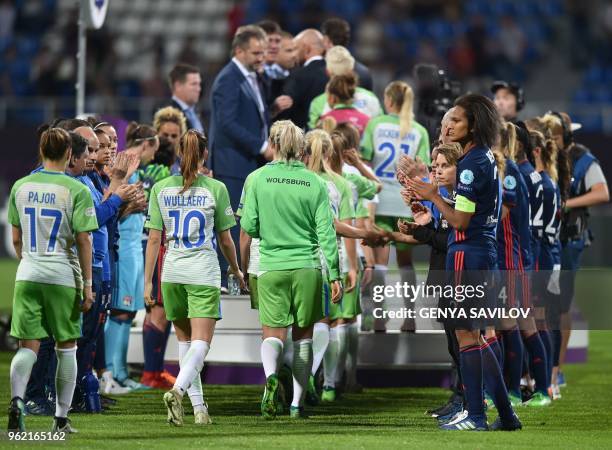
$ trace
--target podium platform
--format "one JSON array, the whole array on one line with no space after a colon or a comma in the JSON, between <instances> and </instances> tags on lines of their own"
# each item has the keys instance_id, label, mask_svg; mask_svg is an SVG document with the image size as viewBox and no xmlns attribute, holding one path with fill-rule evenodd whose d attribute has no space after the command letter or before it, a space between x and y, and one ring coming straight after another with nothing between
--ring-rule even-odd
<instances>
[{"instance_id":1,"label":"podium platform","mask_svg":"<svg viewBox=\"0 0 612 450\"><path fill-rule=\"evenodd\" d=\"M407 333L389 331L385 333L359 332L358 380L366 386L423 386L427 385L446 386L450 383L450 371L451 365L443 330L434 330L439 324L421 322L417 319L417 333ZM221 297L222 320L218 321L210 351L206 359L204 374L205 382L212 384L262 384L264 379L260 356L261 330L257 311L251 310L248 296L225 296ZM131 331L128 353L128 364L143 364L142 324L144 320L144 311L139 311ZM588 331L573 331L568 354L568 362L585 362L588 342ZM174 329L170 336L166 352L166 366L172 373L178 370L178 348ZM399 325L390 323L388 329L399 329Z\"/></svg>"}]
</instances>

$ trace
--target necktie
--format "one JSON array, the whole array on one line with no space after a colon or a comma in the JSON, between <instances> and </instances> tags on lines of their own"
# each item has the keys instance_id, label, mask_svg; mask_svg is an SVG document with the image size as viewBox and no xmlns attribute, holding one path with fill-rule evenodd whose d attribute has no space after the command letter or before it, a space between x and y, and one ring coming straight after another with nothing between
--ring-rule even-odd
<instances>
[{"instance_id":1,"label":"necktie","mask_svg":"<svg viewBox=\"0 0 612 450\"><path fill-rule=\"evenodd\" d=\"M204 131L202 124L199 119L193 108L188 108L183 111L183 112L191 124L192 128L197 130L198 131L203 133Z\"/></svg>"}]
</instances>

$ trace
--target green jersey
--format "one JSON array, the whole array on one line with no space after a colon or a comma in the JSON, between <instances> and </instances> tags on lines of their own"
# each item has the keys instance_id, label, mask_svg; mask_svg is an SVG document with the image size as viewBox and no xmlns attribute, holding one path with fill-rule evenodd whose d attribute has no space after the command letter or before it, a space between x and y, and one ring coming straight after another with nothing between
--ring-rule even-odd
<instances>
[{"instance_id":1,"label":"green jersey","mask_svg":"<svg viewBox=\"0 0 612 450\"><path fill-rule=\"evenodd\" d=\"M181 194L183 183L183 176L171 176L155 184L151 191L148 216L145 227L150 229L161 230L166 227L167 250L162 273L162 282L208 286L220 288L220 268L213 240L215 231L219 233L230 228L236 224L227 189L223 183L206 176L198 175L191 187Z\"/></svg>"},{"instance_id":2,"label":"green jersey","mask_svg":"<svg viewBox=\"0 0 612 450\"><path fill-rule=\"evenodd\" d=\"M247 270L247 273L255 275L259 274L260 253L259 249L260 241L258 238L252 238L249 253L249 262ZM262 167L250 173L247 177L243 186L243 187L238 208L236 212L236 216L241 217L246 197L246 193L249 187L251 181L256 174L264 168Z\"/></svg>"},{"instance_id":3,"label":"green jersey","mask_svg":"<svg viewBox=\"0 0 612 450\"><path fill-rule=\"evenodd\" d=\"M147 201L149 200L150 194L151 189L154 184L170 176L171 176L170 168L164 165L160 164L149 164L143 169L139 169L139 178L143 184L143 188Z\"/></svg>"},{"instance_id":4,"label":"green jersey","mask_svg":"<svg viewBox=\"0 0 612 450\"><path fill-rule=\"evenodd\" d=\"M296 161L275 161L268 164L254 174L248 186L240 225L244 231L254 238L260 238L260 271L290 270L304 268L320 268L319 246L323 252L329 271L331 280L340 279L339 271L338 250L332 212L325 182L317 175L306 168L303 163Z\"/></svg>"},{"instance_id":5,"label":"green jersey","mask_svg":"<svg viewBox=\"0 0 612 450\"><path fill-rule=\"evenodd\" d=\"M398 162L401 155L407 155L413 158L419 157L423 163L430 164L430 151L428 134L425 128L413 120L411 129L401 140L399 134L399 117L394 114L386 114L370 120L363 135L361 146L361 153L363 158L371 162L375 174L381 181L383 188L379 195L379 201L376 214L382 216L405 217L412 217L411 209L403 202L400 193L402 187L396 179L396 171Z\"/></svg>"},{"instance_id":6,"label":"green jersey","mask_svg":"<svg viewBox=\"0 0 612 450\"><path fill-rule=\"evenodd\" d=\"M357 87L353 99L351 106L372 119L382 114L382 108L380 102L374 93L361 87ZM310 105L309 112L309 117L308 128L312 129L316 128L317 122L321 116L332 110L328 103L327 98L327 93L323 93L313 99Z\"/></svg>"},{"instance_id":7,"label":"green jersey","mask_svg":"<svg viewBox=\"0 0 612 450\"><path fill-rule=\"evenodd\" d=\"M16 281L29 281L78 288L82 287L81 272L75 244L75 233L94 231L98 229L95 210L91 194L85 185L64 173L43 170L18 180L14 185L10 194L8 218L10 224L22 229L22 257L17 272Z\"/></svg>"},{"instance_id":8,"label":"green jersey","mask_svg":"<svg viewBox=\"0 0 612 450\"><path fill-rule=\"evenodd\" d=\"M347 172L343 172L343 176L347 181L351 187L352 199L354 205L356 218L365 218L369 217L369 212L364 200L372 200L376 194L376 183L373 181L357 173Z\"/></svg>"}]
</instances>

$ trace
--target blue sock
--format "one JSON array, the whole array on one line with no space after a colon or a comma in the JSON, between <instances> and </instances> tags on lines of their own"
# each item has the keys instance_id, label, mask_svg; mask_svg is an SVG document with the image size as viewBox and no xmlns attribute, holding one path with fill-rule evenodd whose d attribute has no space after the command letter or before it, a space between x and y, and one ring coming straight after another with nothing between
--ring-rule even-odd
<instances>
[{"instance_id":1,"label":"blue sock","mask_svg":"<svg viewBox=\"0 0 612 450\"><path fill-rule=\"evenodd\" d=\"M491 394L496 407L499 413L500 418L505 419L511 418L513 413L499 363L493 351L487 342L481 348L484 385Z\"/></svg>"},{"instance_id":2,"label":"blue sock","mask_svg":"<svg viewBox=\"0 0 612 450\"><path fill-rule=\"evenodd\" d=\"M534 334L525 339L525 344L530 356L530 363L534 376L536 384L535 387L536 391L547 395L549 382L547 381L548 365L546 357L546 353L544 345L538 333L534 333Z\"/></svg>"},{"instance_id":3,"label":"blue sock","mask_svg":"<svg viewBox=\"0 0 612 450\"><path fill-rule=\"evenodd\" d=\"M561 330L555 329L552 333L554 347L553 348L553 367L557 367L559 366L562 337Z\"/></svg>"},{"instance_id":4,"label":"blue sock","mask_svg":"<svg viewBox=\"0 0 612 450\"><path fill-rule=\"evenodd\" d=\"M547 330L540 330L539 334L544 346L546 352L547 364L547 381L549 385L551 381L552 377L553 357L552 350L552 342L551 333Z\"/></svg>"},{"instance_id":5,"label":"blue sock","mask_svg":"<svg viewBox=\"0 0 612 450\"><path fill-rule=\"evenodd\" d=\"M116 346L116 351L114 357L114 365L116 374L114 375L116 380L123 381L128 378L127 361L127 356L131 326L133 318L125 321L121 321L121 325L119 329L119 333Z\"/></svg>"},{"instance_id":6,"label":"blue sock","mask_svg":"<svg viewBox=\"0 0 612 450\"><path fill-rule=\"evenodd\" d=\"M121 321L114 316L110 316L107 321L105 328L104 339L105 337L105 361L106 369L112 372L115 377L115 368L114 364L115 358L115 354L117 350L117 343L119 338L121 325Z\"/></svg>"},{"instance_id":7,"label":"blue sock","mask_svg":"<svg viewBox=\"0 0 612 450\"><path fill-rule=\"evenodd\" d=\"M496 336L494 336L490 338L487 338L487 342L494 353L498 361L500 368L504 368L504 362L502 349L500 344Z\"/></svg>"},{"instance_id":8,"label":"blue sock","mask_svg":"<svg viewBox=\"0 0 612 450\"><path fill-rule=\"evenodd\" d=\"M165 333L157 328L151 321L145 321L143 328L143 337L144 359L144 370L146 371L155 372L163 370L159 368L159 356L162 351L162 346L165 346ZM163 366L163 356L162 358L162 368Z\"/></svg>"},{"instance_id":9,"label":"blue sock","mask_svg":"<svg viewBox=\"0 0 612 450\"><path fill-rule=\"evenodd\" d=\"M164 368L165 358L165 352L167 347L167 343L171 332L171 325L172 325L170 321L168 321L166 328L164 331L164 337L161 348L161 351L158 356L158 368L155 370L164 371L165 367Z\"/></svg>"},{"instance_id":10,"label":"blue sock","mask_svg":"<svg viewBox=\"0 0 612 450\"><path fill-rule=\"evenodd\" d=\"M508 363L508 390L514 395L521 397L520 382L522 376L523 356L523 344L521 334L518 328L514 328L505 332L505 341L507 346L506 351L506 356Z\"/></svg>"},{"instance_id":11,"label":"blue sock","mask_svg":"<svg viewBox=\"0 0 612 450\"><path fill-rule=\"evenodd\" d=\"M479 344L465 347L460 350L460 369L464 387L464 396L469 414L470 418L480 419L484 418L483 378L483 363Z\"/></svg>"}]
</instances>

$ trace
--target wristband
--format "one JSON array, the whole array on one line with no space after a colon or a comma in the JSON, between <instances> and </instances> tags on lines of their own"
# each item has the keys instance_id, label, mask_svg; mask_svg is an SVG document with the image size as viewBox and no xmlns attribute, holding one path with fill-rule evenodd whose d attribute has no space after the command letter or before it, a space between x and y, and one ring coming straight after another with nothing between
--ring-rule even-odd
<instances>
[{"instance_id":1,"label":"wristband","mask_svg":"<svg viewBox=\"0 0 612 450\"><path fill-rule=\"evenodd\" d=\"M93 286L93 282L92 279L88 279L90 280L84 280L84 287L91 287Z\"/></svg>"}]
</instances>

